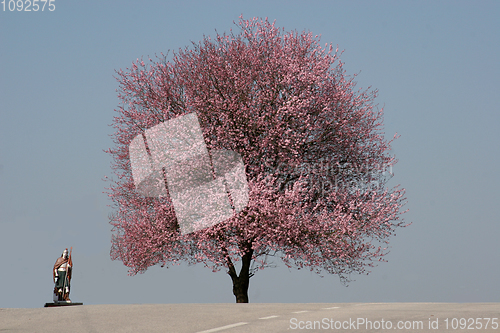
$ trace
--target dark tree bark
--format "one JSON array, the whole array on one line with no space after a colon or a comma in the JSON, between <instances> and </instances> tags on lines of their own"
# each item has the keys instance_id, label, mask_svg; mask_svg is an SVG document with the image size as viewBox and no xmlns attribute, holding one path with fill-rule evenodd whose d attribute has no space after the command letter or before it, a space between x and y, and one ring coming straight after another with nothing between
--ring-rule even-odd
<instances>
[{"instance_id":1,"label":"dark tree bark","mask_svg":"<svg viewBox=\"0 0 500 333\"><path fill-rule=\"evenodd\" d=\"M249 301L248 295L249 281L251 276L250 273L250 266L252 258L253 252L250 245L246 251L242 258L242 266L239 275L238 275L232 262L228 257L228 273L232 279L233 285L233 293L236 298L236 303L248 303Z\"/></svg>"}]
</instances>

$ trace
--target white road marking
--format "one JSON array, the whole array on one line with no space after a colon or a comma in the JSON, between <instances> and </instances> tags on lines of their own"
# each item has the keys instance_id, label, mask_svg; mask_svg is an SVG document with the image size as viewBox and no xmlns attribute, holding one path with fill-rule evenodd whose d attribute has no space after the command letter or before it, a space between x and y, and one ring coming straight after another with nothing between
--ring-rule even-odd
<instances>
[{"instance_id":1,"label":"white road marking","mask_svg":"<svg viewBox=\"0 0 500 333\"><path fill-rule=\"evenodd\" d=\"M310 312L306 310L302 310L304 311L301 311L291 312L297 314L300 313Z\"/></svg>"},{"instance_id":2,"label":"white road marking","mask_svg":"<svg viewBox=\"0 0 500 333\"><path fill-rule=\"evenodd\" d=\"M326 310L334 309L338 309L340 307L330 307L328 308L322 308Z\"/></svg>"},{"instance_id":3,"label":"white road marking","mask_svg":"<svg viewBox=\"0 0 500 333\"><path fill-rule=\"evenodd\" d=\"M271 315L273 316L263 317L258 319L264 319L262 320L276 318L279 316L275 315Z\"/></svg>"},{"instance_id":4,"label":"white road marking","mask_svg":"<svg viewBox=\"0 0 500 333\"><path fill-rule=\"evenodd\" d=\"M197 332L198 333L210 333L217 332L231 328L232 328L248 324L247 322L239 322L241 323L237 323L224 326L211 329L203 331Z\"/></svg>"}]
</instances>

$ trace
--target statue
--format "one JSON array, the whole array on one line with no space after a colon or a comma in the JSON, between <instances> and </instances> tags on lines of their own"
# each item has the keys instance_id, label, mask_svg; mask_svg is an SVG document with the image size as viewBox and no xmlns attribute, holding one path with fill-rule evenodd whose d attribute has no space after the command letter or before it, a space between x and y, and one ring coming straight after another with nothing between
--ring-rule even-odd
<instances>
[{"instance_id":1,"label":"statue","mask_svg":"<svg viewBox=\"0 0 500 333\"><path fill-rule=\"evenodd\" d=\"M70 284L73 264L71 258L71 252L68 253L67 247L63 252L61 256L56 261L54 265L53 272L53 277L55 285L54 289L54 293L53 297L54 303L62 302L71 303L69 296L70 290Z\"/></svg>"},{"instance_id":2,"label":"statue","mask_svg":"<svg viewBox=\"0 0 500 333\"><path fill-rule=\"evenodd\" d=\"M45 303L44 307L54 307L67 306L84 305L80 302L72 302L69 297L71 286L71 281L73 265L71 254L73 248L70 248L69 254L67 247L63 252L61 256L56 261L53 268L54 291L53 292L53 303Z\"/></svg>"}]
</instances>

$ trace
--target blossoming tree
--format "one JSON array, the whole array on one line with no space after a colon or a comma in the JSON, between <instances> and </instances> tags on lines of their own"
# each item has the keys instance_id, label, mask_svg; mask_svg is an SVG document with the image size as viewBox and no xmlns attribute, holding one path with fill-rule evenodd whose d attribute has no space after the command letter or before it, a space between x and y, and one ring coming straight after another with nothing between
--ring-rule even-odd
<instances>
[{"instance_id":1,"label":"blossoming tree","mask_svg":"<svg viewBox=\"0 0 500 333\"><path fill-rule=\"evenodd\" d=\"M387 170L396 162L389 153L391 140L384 139L382 129L382 111L373 104L377 91L355 90L353 79L346 76L338 56L331 47L321 48L318 37L310 33L286 32L267 20L257 19L245 20L240 17L237 31L206 39L174 54L168 62L164 56L146 63L139 59L130 69L118 71L120 106L114 119L114 148L107 150L114 158L113 169L116 176L107 190L113 202L114 212L110 218L113 229L111 258L123 261L132 274L146 271L148 267L158 264L169 267L183 261L190 264L201 263L215 271L225 269L231 278L236 302L248 302L249 279L259 270L269 266L272 260L281 259L287 267L307 268L320 274L338 274L342 281L348 281L351 273L364 273L387 253L385 244L398 227L402 227L401 210L405 200L403 188L387 188ZM135 189L128 147L132 139L155 125L192 112L198 117L207 148L232 150L240 155L245 166L249 196L247 207L223 222L185 235L180 232L171 197L144 197Z\"/></svg>"}]
</instances>

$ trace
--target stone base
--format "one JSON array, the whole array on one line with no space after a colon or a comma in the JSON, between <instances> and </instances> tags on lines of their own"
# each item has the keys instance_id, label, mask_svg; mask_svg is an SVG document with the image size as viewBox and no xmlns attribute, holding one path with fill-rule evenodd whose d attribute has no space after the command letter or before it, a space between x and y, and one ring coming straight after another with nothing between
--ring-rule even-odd
<instances>
[{"instance_id":1,"label":"stone base","mask_svg":"<svg viewBox=\"0 0 500 333\"><path fill-rule=\"evenodd\" d=\"M44 307L53 307L66 306L83 305L83 303L77 302L70 302L63 301L59 302L45 303Z\"/></svg>"}]
</instances>

